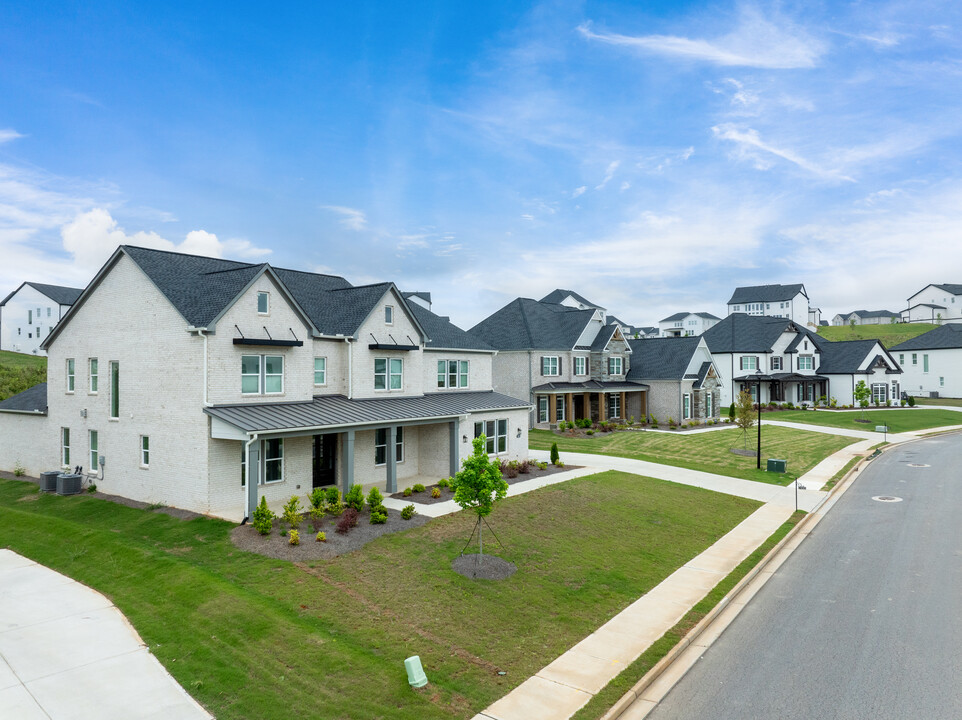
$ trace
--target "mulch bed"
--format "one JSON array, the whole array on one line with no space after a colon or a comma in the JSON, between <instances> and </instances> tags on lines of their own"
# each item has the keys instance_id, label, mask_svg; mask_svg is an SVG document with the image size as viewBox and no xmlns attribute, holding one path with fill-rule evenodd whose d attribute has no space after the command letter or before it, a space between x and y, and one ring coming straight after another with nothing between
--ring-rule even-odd
<instances>
[{"instance_id":1,"label":"mulch bed","mask_svg":"<svg viewBox=\"0 0 962 720\"><path fill-rule=\"evenodd\" d=\"M316 532L308 517L299 526L300 545L290 545L288 536L281 536L279 523L275 520L271 534L266 536L260 535L251 524L238 526L231 531L231 542L240 549L278 559L295 562L332 558L358 549L375 539L384 535L420 526L428 522L431 518L416 514L409 520L403 520L398 510L388 509L388 521L382 524L370 524L369 512L366 508L358 517L358 525L345 534L339 534L335 530L339 516L325 515L318 529L326 533L326 542L316 542Z\"/></svg>"},{"instance_id":2,"label":"mulch bed","mask_svg":"<svg viewBox=\"0 0 962 720\"><path fill-rule=\"evenodd\" d=\"M458 556L452 563L452 569L459 574L470 579L503 580L511 576L518 570L515 564L493 555L466 554Z\"/></svg>"},{"instance_id":3,"label":"mulch bed","mask_svg":"<svg viewBox=\"0 0 962 720\"><path fill-rule=\"evenodd\" d=\"M441 496L437 498L431 497L431 490L438 485L426 486L425 492L413 493L409 496L405 496L402 491L391 494L391 498L414 504L430 505L454 499L454 494L450 487L441 489ZM519 474L515 477L508 477L506 474L502 476L509 486L516 483L543 477L573 469L579 469L583 466L568 465L557 467L549 464L546 470L541 470L532 465L528 474Z\"/></svg>"}]
</instances>

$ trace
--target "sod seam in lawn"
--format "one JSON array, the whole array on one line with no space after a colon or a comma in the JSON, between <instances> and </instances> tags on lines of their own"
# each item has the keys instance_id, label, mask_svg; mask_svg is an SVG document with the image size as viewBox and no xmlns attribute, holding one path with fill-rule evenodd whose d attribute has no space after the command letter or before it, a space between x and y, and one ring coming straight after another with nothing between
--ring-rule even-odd
<instances>
[{"instance_id":1,"label":"sod seam in lawn","mask_svg":"<svg viewBox=\"0 0 962 720\"><path fill-rule=\"evenodd\" d=\"M529 431L529 446L533 449L548 450L555 441L561 451L618 456L772 484L786 485L838 450L857 441L853 438L767 425L762 418L762 468L767 458L787 459L788 474L778 474L756 469L756 458L733 454L731 448L755 448L757 427L748 432L747 437L736 427L694 434L635 431L600 433L584 438L535 429Z\"/></svg>"},{"instance_id":2,"label":"sod seam in lawn","mask_svg":"<svg viewBox=\"0 0 962 720\"><path fill-rule=\"evenodd\" d=\"M571 720L595 720L603 715L697 625L767 554L807 514L803 511L797 511L750 555L722 580L674 626L648 648L643 654L611 681L578 712Z\"/></svg>"},{"instance_id":3,"label":"sod seam in lawn","mask_svg":"<svg viewBox=\"0 0 962 720\"><path fill-rule=\"evenodd\" d=\"M545 488L500 502L489 521L506 549L496 553L518 565L518 573L503 582L475 582L454 573L449 566L471 533L472 518L463 512L376 540L355 553L301 567L242 551L229 543L230 523L204 518L184 522L164 514L128 508L90 496L62 497L38 494L34 484L0 479L0 547L7 547L103 592L126 614L151 649L180 684L219 718L469 718L535 673L712 544L756 509L761 503L624 473L606 472ZM417 694L407 686L403 659L420 654L431 685Z\"/></svg>"}]
</instances>

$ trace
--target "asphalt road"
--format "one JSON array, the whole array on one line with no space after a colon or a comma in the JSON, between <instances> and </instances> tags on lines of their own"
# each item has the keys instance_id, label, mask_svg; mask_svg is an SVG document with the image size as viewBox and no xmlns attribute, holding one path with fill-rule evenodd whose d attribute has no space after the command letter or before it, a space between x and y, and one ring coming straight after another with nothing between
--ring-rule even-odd
<instances>
[{"instance_id":1,"label":"asphalt road","mask_svg":"<svg viewBox=\"0 0 962 720\"><path fill-rule=\"evenodd\" d=\"M885 719L962 719L962 435L956 434L902 445L875 459L719 639L648 717L654 720L747 720L752 718ZM900 497L901 502L879 502L876 496Z\"/></svg>"}]
</instances>

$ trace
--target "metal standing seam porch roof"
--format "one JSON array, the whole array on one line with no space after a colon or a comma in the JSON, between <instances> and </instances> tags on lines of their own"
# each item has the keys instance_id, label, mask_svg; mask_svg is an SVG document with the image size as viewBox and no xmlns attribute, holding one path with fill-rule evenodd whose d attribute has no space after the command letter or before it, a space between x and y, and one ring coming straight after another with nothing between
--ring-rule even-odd
<instances>
[{"instance_id":1,"label":"metal standing seam porch roof","mask_svg":"<svg viewBox=\"0 0 962 720\"><path fill-rule=\"evenodd\" d=\"M247 433L275 433L316 429L385 425L393 423L421 420L447 420L476 412L523 409L531 410L530 403L491 391L428 393L422 396L349 399L343 395L315 396L311 401L278 403L223 405L204 408L204 412Z\"/></svg>"}]
</instances>

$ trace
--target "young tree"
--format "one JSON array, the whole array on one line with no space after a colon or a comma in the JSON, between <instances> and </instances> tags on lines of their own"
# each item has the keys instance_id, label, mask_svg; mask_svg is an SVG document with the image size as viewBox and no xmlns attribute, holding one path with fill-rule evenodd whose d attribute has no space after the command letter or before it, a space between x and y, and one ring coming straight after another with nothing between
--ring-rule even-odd
<instances>
[{"instance_id":1,"label":"young tree","mask_svg":"<svg viewBox=\"0 0 962 720\"><path fill-rule=\"evenodd\" d=\"M476 513L479 532L479 555L483 556L483 539L481 533L482 519L491 514L495 502L505 497L509 486L502 476L498 463L492 463L486 452L486 437L482 435L473 440L473 454L462 461L462 469L453 477L454 501L465 510L472 510Z\"/></svg>"},{"instance_id":2,"label":"young tree","mask_svg":"<svg viewBox=\"0 0 962 720\"><path fill-rule=\"evenodd\" d=\"M856 385L854 392L854 397L856 401L862 409L861 416L863 420L865 417L865 409L869 404L869 399L871 395L871 388L867 386L864 380L860 380Z\"/></svg>"},{"instance_id":3,"label":"young tree","mask_svg":"<svg viewBox=\"0 0 962 720\"><path fill-rule=\"evenodd\" d=\"M740 391L736 403L736 425L743 430L743 448L747 450L747 433L755 425L755 409L751 393L748 389Z\"/></svg>"}]
</instances>

